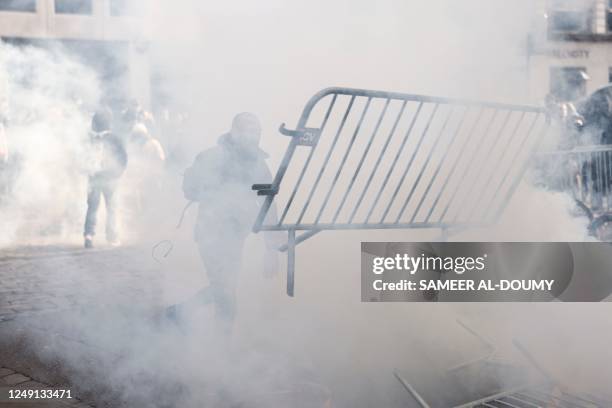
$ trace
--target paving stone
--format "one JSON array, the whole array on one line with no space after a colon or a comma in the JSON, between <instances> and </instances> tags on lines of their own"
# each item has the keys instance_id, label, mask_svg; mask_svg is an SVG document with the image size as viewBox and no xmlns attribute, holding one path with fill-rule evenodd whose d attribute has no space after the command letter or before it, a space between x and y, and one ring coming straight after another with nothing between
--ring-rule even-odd
<instances>
[{"instance_id":1,"label":"paving stone","mask_svg":"<svg viewBox=\"0 0 612 408\"><path fill-rule=\"evenodd\" d=\"M149 248L122 248L115 250L80 252L79 248L67 246L25 246L8 249L0 249L0 314L0 322L51 310L68 309L94 302L106 291L110 289L118 302L129 304L136 298L146 302L154 301L158 289L160 273L149 261ZM110 287L108 282L114 282Z\"/></svg>"},{"instance_id":2,"label":"paving stone","mask_svg":"<svg viewBox=\"0 0 612 408\"><path fill-rule=\"evenodd\" d=\"M0 378L7 376L14 373L14 371L10 369L6 368L0 368Z\"/></svg>"},{"instance_id":3,"label":"paving stone","mask_svg":"<svg viewBox=\"0 0 612 408\"><path fill-rule=\"evenodd\" d=\"M99 299L112 298L114 304L132 306L137 298L138 304L147 310L159 307L161 300L160 291L162 272L160 267L151 262L150 248L125 248L100 251L83 251L78 248L68 246L60 247L29 246L0 250L0 327L7 327L14 324L21 325L32 321L41 326L47 321L46 313L69 313L73 310L85 309L98 306ZM10 361L0 361L0 366L7 366L0 371L0 386L10 385L19 388L47 388L48 386L19 373L20 367L11 365ZM53 406L64 407L93 408L88 404L73 398L73 400L56 401ZM52 383L55 379L31 373L45 382ZM20 402L18 408L27 408L29 402ZM37 408L44 405L32 404ZM16 372L7 367L16 368ZM71 379L78 382L79 378Z\"/></svg>"},{"instance_id":4,"label":"paving stone","mask_svg":"<svg viewBox=\"0 0 612 408\"><path fill-rule=\"evenodd\" d=\"M49 388L49 386L45 384L34 381L31 381L33 380L18 384L16 387L18 388L22 388L41 389L45 389Z\"/></svg>"},{"instance_id":5,"label":"paving stone","mask_svg":"<svg viewBox=\"0 0 612 408\"><path fill-rule=\"evenodd\" d=\"M17 385L31 380L30 378L18 373L14 373L4 377L0 379L0 380L3 384L11 386L12 385Z\"/></svg>"}]
</instances>

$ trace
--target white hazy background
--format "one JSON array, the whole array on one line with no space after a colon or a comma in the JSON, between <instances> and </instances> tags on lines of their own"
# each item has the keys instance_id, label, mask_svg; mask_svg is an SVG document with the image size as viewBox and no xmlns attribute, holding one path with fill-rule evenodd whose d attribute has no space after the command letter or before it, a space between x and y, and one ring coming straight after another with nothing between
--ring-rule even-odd
<instances>
[{"instance_id":1,"label":"white hazy background","mask_svg":"<svg viewBox=\"0 0 612 408\"><path fill-rule=\"evenodd\" d=\"M34 342L46 357L60 358L68 365L75 381L95 383L100 377L124 398L134 398L141 406L156 406L159 402L150 391L157 382L179 381L185 406L199 406L220 388L237 400L265 388L289 367L307 367L331 388L338 406L404 406L410 399L391 374L394 369L402 370L409 379L436 381L444 368L480 355L479 344L456 324L455 318L465 318L518 361L522 361L510 348L510 338L519 337L547 367L572 386L603 392L612 377L612 355L608 346L612 338L608 304L360 304L359 241L431 240L438 232L369 231L365 232L325 232L297 247L296 299L285 297L283 270L273 282L261 279L262 245L258 236L249 238L239 291L239 315L231 345L222 348L211 333L210 317L193 320L187 333L151 325L140 313L140 307L113 306L113 298L91 299L98 306L74 312L51 324L53 331L78 336L99 351L87 358L41 335ZM534 16L531 1L468 0L464 1L282 1L278 0L210 2L179 0L148 5L148 26L141 29L155 32L150 61L165 75L175 104L191 113L186 143L193 153L214 144L237 112L252 111L261 118L264 128L262 147L271 154L269 165L275 171L288 141L275 130L282 121L293 127L308 97L326 86L340 86L518 102L541 103L527 100L527 69L523 46ZM82 180L63 169L90 120L86 114L69 115L72 119L62 122L61 142L57 144L48 105L69 104L65 81L76 78L95 102L98 84L87 69L77 72L66 69L72 62L64 61L45 78L30 101L44 115L34 128L15 130L19 138L14 147L26 156L26 165L11 212L11 228L3 221L3 246L17 243L10 233L26 220L27 205L61 209L79 207L70 240L78 244L85 201ZM486 240L586 240L586 221L569 216L571 204L567 197L545 193L525 186L515 198L500 225L491 230L475 232L457 239ZM150 224L155 236L140 243L146 247L162 237L174 241L174 250L162 266L161 292L164 305L184 299L207 283L191 234L195 213L189 214L181 231L172 229L182 205L178 174L170 174L163 209ZM38 66L40 55L29 51L4 59ZM105 361L109 351L122 357L93 367L90 361ZM57 59L43 57L43 66L57 64ZM143 381L143 370L152 374L154 382ZM41 210L39 215L43 221L50 213Z\"/></svg>"},{"instance_id":2,"label":"white hazy background","mask_svg":"<svg viewBox=\"0 0 612 408\"><path fill-rule=\"evenodd\" d=\"M154 59L169 76L177 78L174 95L196 112L202 131L213 142L224 131L235 112L250 109L261 115L267 134L262 143L277 162L283 149L278 146L282 139L274 132L281 122L294 124L306 100L317 91L329 86L342 86L403 92L525 102L527 93L526 34L534 16L532 1L507 2L470 0L459 2L434 0L430 1L300 1L288 2L267 0L263 2L232 1L220 3L181 0L170 4L165 2L152 10L151 31L159 34L152 53Z\"/></svg>"},{"instance_id":3,"label":"white hazy background","mask_svg":"<svg viewBox=\"0 0 612 408\"><path fill-rule=\"evenodd\" d=\"M99 103L100 89L96 74L58 46L45 50L34 47L17 48L0 42L0 82L4 84L3 97L7 99L9 123L9 154L14 164L20 169L11 194L2 207L0 246L7 246L26 236L51 235L54 239L71 237L81 226L81 219L85 212L83 205L86 189L85 178L87 165L85 161L85 144L90 126L90 111Z\"/></svg>"}]
</instances>

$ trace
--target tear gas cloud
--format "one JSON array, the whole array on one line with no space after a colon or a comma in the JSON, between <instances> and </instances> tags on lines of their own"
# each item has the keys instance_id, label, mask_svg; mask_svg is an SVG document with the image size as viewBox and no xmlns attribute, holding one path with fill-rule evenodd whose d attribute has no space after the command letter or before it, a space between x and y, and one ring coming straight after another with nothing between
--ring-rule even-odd
<instances>
[{"instance_id":1,"label":"tear gas cloud","mask_svg":"<svg viewBox=\"0 0 612 408\"><path fill-rule=\"evenodd\" d=\"M76 198L85 194L84 173L85 167L83 141L89 127L91 109L99 103L99 84L94 72L67 54L58 46L47 50L34 47L19 48L1 43L0 68L1 78L8 97L6 102L10 127L10 155L15 170L12 193L3 205L3 216L1 220L2 235L0 242L5 246L15 242L21 235L68 235L81 222L76 220L84 215L82 206ZM28 222L34 219L38 222Z\"/></svg>"},{"instance_id":2,"label":"tear gas cloud","mask_svg":"<svg viewBox=\"0 0 612 408\"><path fill-rule=\"evenodd\" d=\"M297 252L297 298L285 298L283 273L269 282L261 278L263 245L259 236L250 236L243 253L245 261L238 289L238 316L230 345L222 343L209 312L195 311L184 329L151 323L150 315L169 304L186 299L207 283L193 238L194 210L188 211L181 229L174 228L184 203L180 187L182 171L194 158L186 157L182 168L173 168L157 177L160 183L141 205L126 198L122 206L126 244L147 248L132 265L154 271L148 278L154 289L148 298L127 302L116 293L112 281L75 293L85 304L53 322L35 319L23 328L30 334L30 348L44 360L62 359L67 367L67 376L85 391L103 386L133 406L164 406L164 392L181 398L181 407L215 404L221 388L231 402L251 401L254 406L275 406L260 395L264 391L292 388L296 367L330 387L338 406L403 406L408 397L391 375L396 368L431 391L444 369L481 354L480 345L455 323L458 316L469 320L513 358L509 339L518 336L563 380L601 391L612 376L612 357L607 346L612 338L605 304L582 305L480 304L362 304L359 300L359 241L426 241L438 238L435 231L370 231L326 232L300 245ZM309 97L323 87L340 86L535 104L528 96L523 44L534 14L529 1L335 1L283 2L279 0L212 2L180 0L141 4L147 18L136 30L153 33L149 50L152 67L162 78L167 107L189 114L181 135L170 141L192 154L216 143L237 112L250 111L260 116L263 126L262 148L270 153L269 166L276 170L288 141L276 132L279 123L295 121ZM2 204L0 245L12 246L41 235L80 245L86 190L83 147L93 110L102 99L101 79L82 61L59 46L50 50L1 44L0 66L11 91L11 149L21 159L11 198ZM563 195L546 192L524 184L512 200L501 222L493 228L461 232L455 240L586 240L586 220L571 214L572 201ZM151 257L148 249L165 238L173 249L158 263ZM40 326L89 346L82 349L39 333L35 327ZM127 193L138 188L142 179L125 177L121 189ZM64 272L78 281L80 272L68 261ZM167 390L157 384L171 384Z\"/></svg>"}]
</instances>

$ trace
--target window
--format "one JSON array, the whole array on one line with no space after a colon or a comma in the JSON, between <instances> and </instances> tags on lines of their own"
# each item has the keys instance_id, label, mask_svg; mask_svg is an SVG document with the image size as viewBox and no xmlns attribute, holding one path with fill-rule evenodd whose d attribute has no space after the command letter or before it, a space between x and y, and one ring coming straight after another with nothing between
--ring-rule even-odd
<instances>
[{"instance_id":1,"label":"window","mask_svg":"<svg viewBox=\"0 0 612 408\"><path fill-rule=\"evenodd\" d=\"M606 22L607 30L608 32L612 32L612 0L609 0L608 6L606 14Z\"/></svg>"},{"instance_id":2,"label":"window","mask_svg":"<svg viewBox=\"0 0 612 408\"><path fill-rule=\"evenodd\" d=\"M587 75L585 67L551 67L550 72L550 93L556 97L559 101L574 101L586 95L586 83L589 77Z\"/></svg>"},{"instance_id":3,"label":"window","mask_svg":"<svg viewBox=\"0 0 612 408\"><path fill-rule=\"evenodd\" d=\"M566 11L552 11L549 16L549 29L554 32L575 33L583 33L588 31L588 27L586 13L582 12Z\"/></svg>"},{"instance_id":4,"label":"window","mask_svg":"<svg viewBox=\"0 0 612 408\"><path fill-rule=\"evenodd\" d=\"M548 19L548 27L550 32L555 33L586 33L591 32L591 25L593 14L593 2L588 0L552 0L549 2Z\"/></svg>"},{"instance_id":5,"label":"window","mask_svg":"<svg viewBox=\"0 0 612 408\"><path fill-rule=\"evenodd\" d=\"M0 0L0 11L8 11L29 12L36 12L36 0Z\"/></svg>"},{"instance_id":6,"label":"window","mask_svg":"<svg viewBox=\"0 0 612 408\"><path fill-rule=\"evenodd\" d=\"M83 15L92 14L93 11L92 0L55 0L55 13L62 14L79 14Z\"/></svg>"}]
</instances>

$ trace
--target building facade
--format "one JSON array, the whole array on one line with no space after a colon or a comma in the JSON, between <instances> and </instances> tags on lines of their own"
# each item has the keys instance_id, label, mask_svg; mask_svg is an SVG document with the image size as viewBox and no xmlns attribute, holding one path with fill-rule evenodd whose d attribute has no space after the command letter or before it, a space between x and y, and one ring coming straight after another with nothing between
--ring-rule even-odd
<instances>
[{"instance_id":1,"label":"building facade","mask_svg":"<svg viewBox=\"0 0 612 408\"><path fill-rule=\"evenodd\" d=\"M612 0L535 0L536 12L533 27L527 38L527 52L529 75L529 87L532 99L541 103L548 96L553 96L556 100L571 101L579 99L612 82Z\"/></svg>"},{"instance_id":2,"label":"building facade","mask_svg":"<svg viewBox=\"0 0 612 408\"><path fill-rule=\"evenodd\" d=\"M150 106L150 68L148 52L149 37L143 28L144 12L132 9L128 0L0 0L0 37L4 41L18 45L46 46L55 43L60 43L83 62L96 70L103 86L105 95L109 99L136 99L146 107Z\"/></svg>"}]
</instances>

